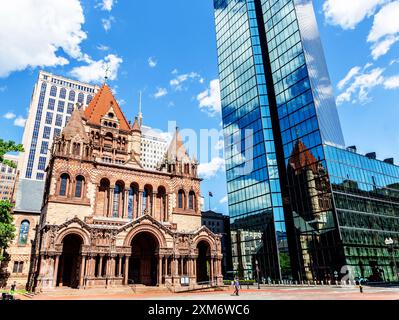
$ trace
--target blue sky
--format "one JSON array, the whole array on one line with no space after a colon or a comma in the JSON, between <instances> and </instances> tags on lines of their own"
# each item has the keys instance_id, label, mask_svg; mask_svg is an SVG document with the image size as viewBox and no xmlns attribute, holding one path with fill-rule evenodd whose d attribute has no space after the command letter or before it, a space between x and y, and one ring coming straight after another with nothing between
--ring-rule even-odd
<instances>
[{"instance_id":1,"label":"blue sky","mask_svg":"<svg viewBox=\"0 0 399 320\"><path fill-rule=\"evenodd\" d=\"M168 120L176 121L180 128L205 129L220 129L221 120L216 81L218 74L212 0L155 0L151 1L125 0L43 0L39 4L33 0L8 1L0 15L0 37L2 44L0 51L0 93L2 138L21 142L23 131L23 124L38 71L42 68L50 72L91 82L102 82L104 61L110 65L110 84L128 118L133 120L138 108L139 92L143 91L144 124L166 131L168 127ZM399 132L398 128L399 110L399 36L399 1L376 0L326 1L315 1L315 8L335 95L339 101L338 109L347 145L357 145L361 152L376 151L379 158L394 157L399 162ZM227 214L227 206L223 199L226 194L225 178L218 144L212 146L216 152L205 161L202 154L202 173L206 178L202 185L202 194L213 191L212 208ZM17 12L20 19L13 18Z\"/></svg>"}]
</instances>

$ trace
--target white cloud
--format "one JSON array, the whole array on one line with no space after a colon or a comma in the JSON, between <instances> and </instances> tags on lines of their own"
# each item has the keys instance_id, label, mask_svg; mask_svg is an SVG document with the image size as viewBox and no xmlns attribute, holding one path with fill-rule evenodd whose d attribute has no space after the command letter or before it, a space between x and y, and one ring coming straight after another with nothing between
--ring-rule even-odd
<instances>
[{"instance_id":1,"label":"white cloud","mask_svg":"<svg viewBox=\"0 0 399 320\"><path fill-rule=\"evenodd\" d=\"M178 74L178 70L176 69L175 69L170 73L174 75Z\"/></svg>"},{"instance_id":2,"label":"white cloud","mask_svg":"<svg viewBox=\"0 0 399 320\"><path fill-rule=\"evenodd\" d=\"M149 58L148 59L148 63L149 67L154 68L156 67L158 62L154 59L156 58L151 57Z\"/></svg>"},{"instance_id":3,"label":"white cloud","mask_svg":"<svg viewBox=\"0 0 399 320\"><path fill-rule=\"evenodd\" d=\"M101 10L110 12L111 11L113 7L117 2L116 0L101 0L101 1L97 7L100 7Z\"/></svg>"},{"instance_id":4,"label":"white cloud","mask_svg":"<svg viewBox=\"0 0 399 320\"><path fill-rule=\"evenodd\" d=\"M88 37L82 29L85 19L82 7L79 0L44 0L40 1L32 0L25 0L23 1L3 1L0 13L0 38L2 41L0 48L0 77L5 77L14 71L20 71L29 67L34 68L39 66L44 67L51 67L68 64L69 62L67 58L59 53L60 48L71 58L84 60L87 56L81 53L80 43Z\"/></svg>"},{"instance_id":5,"label":"white cloud","mask_svg":"<svg viewBox=\"0 0 399 320\"><path fill-rule=\"evenodd\" d=\"M220 204L224 204L228 202L228 197L226 194L226 196L222 198L219 202Z\"/></svg>"},{"instance_id":6,"label":"white cloud","mask_svg":"<svg viewBox=\"0 0 399 320\"><path fill-rule=\"evenodd\" d=\"M110 47L109 47L101 44L97 46L97 49L100 51L109 51L110 49Z\"/></svg>"},{"instance_id":7,"label":"white cloud","mask_svg":"<svg viewBox=\"0 0 399 320\"><path fill-rule=\"evenodd\" d=\"M166 88L158 88L156 93L154 95L155 98L157 99L162 97L168 94L168 92Z\"/></svg>"},{"instance_id":8,"label":"white cloud","mask_svg":"<svg viewBox=\"0 0 399 320\"><path fill-rule=\"evenodd\" d=\"M10 120L16 118L16 115L14 113L10 112L9 112L7 113L3 116L6 120L7 119Z\"/></svg>"},{"instance_id":9,"label":"white cloud","mask_svg":"<svg viewBox=\"0 0 399 320\"><path fill-rule=\"evenodd\" d=\"M342 90L345 85L355 76L360 73L361 68L357 66L351 69L345 77L345 78L340 81L337 86L338 88L338 89Z\"/></svg>"},{"instance_id":10,"label":"white cloud","mask_svg":"<svg viewBox=\"0 0 399 320\"><path fill-rule=\"evenodd\" d=\"M374 60L376 60L380 57L388 53L388 52L392 46L393 45L398 41L399 41L399 37L397 36L388 36L382 41L378 42L372 46L372 55Z\"/></svg>"},{"instance_id":11,"label":"white cloud","mask_svg":"<svg viewBox=\"0 0 399 320\"><path fill-rule=\"evenodd\" d=\"M389 77L385 79L384 86L387 89L398 89L399 87L399 75L394 76L390 77Z\"/></svg>"},{"instance_id":12,"label":"white cloud","mask_svg":"<svg viewBox=\"0 0 399 320\"><path fill-rule=\"evenodd\" d=\"M349 85L344 92L340 94L337 98L337 104L339 105L345 102L359 103L364 104L370 101L369 92L375 87L380 85L384 83L384 78L382 74L386 70L381 68L375 68L369 71L363 68L362 72L360 72L353 77L353 81Z\"/></svg>"},{"instance_id":13,"label":"white cloud","mask_svg":"<svg viewBox=\"0 0 399 320\"><path fill-rule=\"evenodd\" d=\"M108 74L108 79L112 81L117 79L118 71L123 59L114 54L110 54L103 59L97 61L89 60L88 65L74 68L69 74L83 82L96 83L100 83L104 80L105 72L107 65L109 69Z\"/></svg>"},{"instance_id":14,"label":"white cloud","mask_svg":"<svg viewBox=\"0 0 399 320\"><path fill-rule=\"evenodd\" d=\"M199 101L199 108L203 111L208 113L208 115L213 116L216 114L221 112L221 101L220 88L220 84L218 79L217 79L210 81L210 85L208 89L202 92L197 96L197 100Z\"/></svg>"},{"instance_id":15,"label":"white cloud","mask_svg":"<svg viewBox=\"0 0 399 320\"><path fill-rule=\"evenodd\" d=\"M110 18L103 18L102 21L102 25L105 31L108 32L112 27L112 23L115 22L115 18L112 16L108 17Z\"/></svg>"},{"instance_id":16,"label":"white cloud","mask_svg":"<svg viewBox=\"0 0 399 320\"><path fill-rule=\"evenodd\" d=\"M399 12L399 1L394 1L387 4L374 16L374 20L372 28L368 37L368 42L375 42L388 35L393 35L399 32L399 18L398 20Z\"/></svg>"},{"instance_id":17,"label":"white cloud","mask_svg":"<svg viewBox=\"0 0 399 320\"><path fill-rule=\"evenodd\" d=\"M225 167L225 163L224 159L219 157L216 157L211 160L211 162L205 163L201 163L198 168L198 172L199 176L200 176L207 179L211 178L215 176L221 171L223 171Z\"/></svg>"},{"instance_id":18,"label":"white cloud","mask_svg":"<svg viewBox=\"0 0 399 320\"><path fill-rule=\"evenodd\" d=\"M326 0L323 5L323 9L327 22L333 25L338 25L344 29L353 29L362 21L367 17L369 17L373 15L378 5L383 3L387 0L349 0Z\"/></svg>"},{"instance_id":19,"label":"white cloud","mask_svg":"<svg viewBox=\"0 0 399 320\"><path fill-rule=\"evenodd\" d=\"M20 127L25 127L25 124L27 119L26 119L21 116L17 116L19 117L14 120L14 125Z\"/></svg>"},{"instance_id":20,"label":"white cloud","mask_svg":"<svg viewBox=\"0 0 399 320\"><path fill-rule=\"evenodd\" d=\"M197 79L201 80L202 78L198 73L194 72L189 72L191 73L183 74L179 75L170 81L170 85L177 91L181 91L183 88L183 83L184 83L189 80L193 80ZM177 70L176 69L176 73L173 73L175 70L171 73L173 74L177 74Z\"/></svg>"}]
</instances>

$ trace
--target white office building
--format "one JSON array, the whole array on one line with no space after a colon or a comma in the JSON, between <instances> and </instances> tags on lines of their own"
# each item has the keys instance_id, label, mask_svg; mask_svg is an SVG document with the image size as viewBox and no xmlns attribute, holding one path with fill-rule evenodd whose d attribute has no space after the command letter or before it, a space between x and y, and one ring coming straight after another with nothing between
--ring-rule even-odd
<instances>
[{"instance_id":1,"label":"white office building","mask_svg":"<svg viewBox=\"0 0 399 320\"><path fill-rule=\"evenodd\" d=\"M146 126L142 126L141 157L141 163L144 169L155 170L163 159L165 155L168 143L160 131L151 128Z\"/></svg>"},{"instance_id":2,"label":"white office building","mask_svg":"<svg viewBox=\"0 0 399 320\"><path fill-rule=\"evenodd\" d=\"M30 104L28 117L26 123L22 143L26 152L20 154L18 165L19 179L15 196L16 204L15 211L39 212L41 204L45 178L45 170L50 157L50 151L54 137L59 134L68 121L75 105L78 103L86 106L93 98L99 87L91 85L52 74L44 71L40 71L38 79L35 85Z\"/></svg>"}]
</instances>

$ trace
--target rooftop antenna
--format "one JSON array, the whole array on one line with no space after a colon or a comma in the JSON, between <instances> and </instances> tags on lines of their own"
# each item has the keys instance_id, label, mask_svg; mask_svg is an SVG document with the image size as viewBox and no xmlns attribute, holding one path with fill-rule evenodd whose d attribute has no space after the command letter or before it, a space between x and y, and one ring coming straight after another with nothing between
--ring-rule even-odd
<instances>
[{"instance_id":1,"label":"rooftop antenna","mask_svg":"<svg viewBox=\"0 0 399 320\"><path fill-rule=\"evenodd\" d=\"M140 126L141 128L143 120L142 107L142 91L140 91L139 104L139 110L138 117Z\"/></svg>"}]
</instances>

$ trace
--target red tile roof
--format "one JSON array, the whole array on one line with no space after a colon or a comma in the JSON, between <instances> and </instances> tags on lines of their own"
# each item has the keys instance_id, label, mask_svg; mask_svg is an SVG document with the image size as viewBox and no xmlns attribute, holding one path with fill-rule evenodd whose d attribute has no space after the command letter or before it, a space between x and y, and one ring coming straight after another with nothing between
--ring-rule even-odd
<instances>
[{"instance_id":1,"label":"red tile roof","mask_svg":"<svg viewBox=\"0 0 399 320\"><path fill-rule=\"evenodd\" d=\"M129 124L115 98L111 90L107 84L104 84L98 92L85 110L84 115L88 123L96 125L101 125L101 118L109 111L110 107L112 107L118 120L120 124L120 129L130 131L131 129Z\"/></svg>"}]
</instances>

